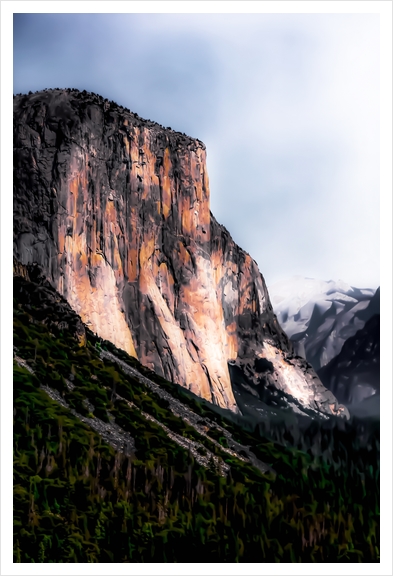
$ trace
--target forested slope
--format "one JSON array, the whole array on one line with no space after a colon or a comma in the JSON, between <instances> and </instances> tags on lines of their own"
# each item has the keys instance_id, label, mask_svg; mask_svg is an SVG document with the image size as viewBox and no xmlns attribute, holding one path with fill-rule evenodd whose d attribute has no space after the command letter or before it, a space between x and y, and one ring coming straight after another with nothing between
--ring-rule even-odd
<instances>
[{"instance_id":1,"label":"forested slope","mask_svg":"<svg viewBox=\"0 0 393 576\"><path fill-rule=\"evenodd\" d=\"M14 562L378 562L379 558L379 429L376 425L362 442L352 425L341 420L340 425L312 431L322 439L320 455L316 455L311 439L309 449L300 450L263 435L257 427L252 431L236 423L233 415L226 418L180 387L165 381L113 346L97 338L81 322L62 297L41 280L35 280L21 269L14 282Z\"/></svg>"}]
</instances>

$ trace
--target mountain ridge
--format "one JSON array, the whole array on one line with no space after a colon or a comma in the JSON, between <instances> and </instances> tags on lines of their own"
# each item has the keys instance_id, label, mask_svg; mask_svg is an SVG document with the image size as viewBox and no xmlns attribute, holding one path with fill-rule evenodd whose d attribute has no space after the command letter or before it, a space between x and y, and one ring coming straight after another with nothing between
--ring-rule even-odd
<instances>
[{"instance_id":1,"label":"mountain ridge","mask_svg":"<svg viewBox=\"0 0 393 576\"><path fill-rule=\"evenodd\" d=\"M308 360L317 371L339 354L345 341L363 327L366 321L373 315L379 312L380 290L355 288L344 282L324 281L297 276L280 282L269 287L272 303L280 323L292 341L296 352Z\"/></svg>"}]
</instances>

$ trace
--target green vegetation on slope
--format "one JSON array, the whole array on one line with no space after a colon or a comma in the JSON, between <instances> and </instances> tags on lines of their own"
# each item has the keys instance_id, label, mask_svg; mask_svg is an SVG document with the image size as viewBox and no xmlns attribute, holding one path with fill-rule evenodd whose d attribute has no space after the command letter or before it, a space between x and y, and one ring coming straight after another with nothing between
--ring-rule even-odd
<instances>
[{"instance_id":1,"label":"green vegetation on slope","mask_svg":"<svg viewBox=\"0 0 393 576\"><path fill-rule=\"evenodd\" d=\"M375 562L379 560L379 448L377 430L367 446L358 446L352 434L333 428L327 440L336 446L336 460L329 464L307 452L287 448L260 435L243 429L230 420L220 422L242 444L251 446L256 456L273 467L277 475L263 475L249 464L227 454L170 411L165 401L116 365L100 358L98 340L87 330L87 341L82 346L74 334L74 314L59 297L52 298L49 289L16 277L14 284L14 342L17 357L24 359L34 374L14 361L14 561L20 562ZM195 439L231 466L227 476L220 475L213 461L206 468L197 462L190 452L172 440L158 423L183 437ZM115 422L132 437L135 445L133 453L126 455L80 419L94 418L103 422ZM178 387L159 378L112 346L111 351L157 382L190 407L213 421L217 414ZM42 385L58 392L68 409L51 399ZM143 414L151 414L159 423L147 419Z\"/></svg>"}]
</instances>

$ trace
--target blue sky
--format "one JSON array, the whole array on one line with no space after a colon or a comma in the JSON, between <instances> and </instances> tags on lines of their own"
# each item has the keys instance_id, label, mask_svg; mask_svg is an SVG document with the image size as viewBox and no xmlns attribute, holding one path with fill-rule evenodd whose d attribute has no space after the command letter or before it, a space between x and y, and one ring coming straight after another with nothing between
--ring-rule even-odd
<instances>
[{"instance_id":1,"label":"blue sky","mask_svg":"<svg viewBox=\"0 0 393 576\"><path fill-rule=\"evenodd\" d=\"M379 16L375 14L213 14L14 14L14 93L51 87L71 87L97 92L133 110L141 116L201 139L207 146L212 212L228 229L237 243L249 252L258 263L268 285L294 274L326 280L343 280L357 287L378 287L379 281Z\"/></svg>"}]
</instances>

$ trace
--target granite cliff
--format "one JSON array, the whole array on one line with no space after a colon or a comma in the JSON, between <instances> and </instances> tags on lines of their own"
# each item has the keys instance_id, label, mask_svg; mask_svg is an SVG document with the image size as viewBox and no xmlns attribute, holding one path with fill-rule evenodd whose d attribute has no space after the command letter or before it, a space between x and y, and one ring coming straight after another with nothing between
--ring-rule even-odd
<instances>
[{"instance_id":1,"label":"granite cliff","mask_svg":"<svg viewBox=\"0 0 393 576\"><path fill-rule=\"evenodd\" d=\"M272 386L297 399L303 406L330 414L347 415L347 411L323 385L309 364L293 354L292 346L275 317L264 280L252 258L235 244L228 232L215 220L210 211L205 147L202 142L149 121L97 95L71 90L55 90L14 97L14 258L23 264L37 263L47 279L94 332L136 357L149 368L221 407L237 411L227 363L239 369L255 395L261 387Z\"/></svg>"}]
</instances>

